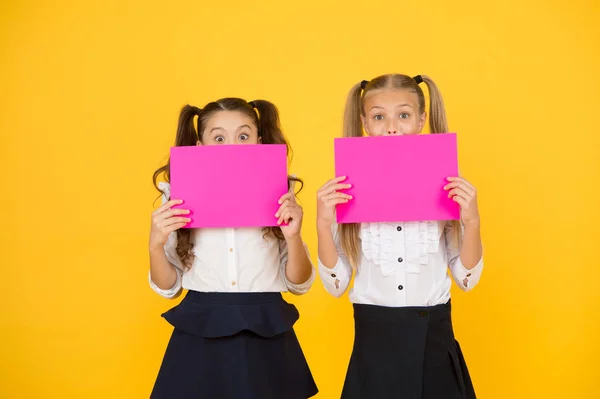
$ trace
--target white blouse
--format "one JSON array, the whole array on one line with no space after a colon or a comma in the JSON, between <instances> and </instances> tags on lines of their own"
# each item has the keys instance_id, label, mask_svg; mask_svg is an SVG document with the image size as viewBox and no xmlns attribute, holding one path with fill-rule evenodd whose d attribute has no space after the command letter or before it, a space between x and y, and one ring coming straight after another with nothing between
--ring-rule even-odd
<instances>
[{"instance_id":1,"label":"white blouse","mask_svg":"<svg viewBox=\"0 0 600 399\"><path fill-rule=\"evenodd\" d=\"M310 277L305 283L295 284L288 280L285 273L288 257L287 243L272 236L265 236L261 228L202 228L193 230L192 237L194 244L193 252L195 256L191 269L184 272L184 267L176 252L177 240L176 232L171 233L164 247L168 261L175 266L177 271L177 281L171 289L162 290L153 282L149 272L149 283L154 291L167 298L175 297L182 288L202 292L291 292L295 294L305 294L313 284L316 274L314 266ZM168 200L170 189L169 183L159 183L159 188L163 193L163 204Z\"/></svg>"},{"instance_id":2,"label":"white blouse","mask_svg":"<svg viewBox=\"0 0 600 399\"><path fill-rule=\"evenodd\" d=\"M355 303L394 307L413 306L431 306L448 302L450 298L451 279L447 272L448 268L457 284L463 291L469 291L478 283L483 269L483 259L472 269L466 269L460 260L458 247L452 238L453 230L450 222L426 221L420 222L385 223L362 223L360 230L361 253L353 286L349 293L349 299ZM332 269L326 268L319 259L319 270L321 279L327 291L337 297L341 296L348 288L353 272L352 267L340 247L337 224L333 224L332 229L338 253L338 262Z\"/></svg>"}]
</instances>

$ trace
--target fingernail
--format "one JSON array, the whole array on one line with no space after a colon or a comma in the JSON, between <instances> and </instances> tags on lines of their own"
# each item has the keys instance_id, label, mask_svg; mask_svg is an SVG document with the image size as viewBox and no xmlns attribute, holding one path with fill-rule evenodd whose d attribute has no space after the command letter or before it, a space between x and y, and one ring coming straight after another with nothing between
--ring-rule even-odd
<instances>
[{"instance_id":1,"label":"fingernail","mask_svg":"<svg viewBox=\"0 0 600 399\"><path fill-rule=\"evenodd\" d=\"M189 218L185 219L188 221L186 222L191 222L191 219Z\"/></svg>"}]
</instances>

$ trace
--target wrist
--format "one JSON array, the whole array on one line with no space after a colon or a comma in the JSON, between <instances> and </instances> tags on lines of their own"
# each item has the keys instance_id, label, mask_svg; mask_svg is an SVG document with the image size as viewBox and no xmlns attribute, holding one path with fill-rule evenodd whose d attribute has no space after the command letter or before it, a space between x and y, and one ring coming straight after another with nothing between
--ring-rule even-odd
<instances>
[{"instance_id":1,"label":"wrist","mask_svg":"<svg viewBox=\"0 0 600 399\"><path fill-rule=\"evenodd\" d=\"M302 245L302 239L300 233L289 236L285 236L286 243L289 245L293 245L298 244Z\"/></svg>"},{"instance_id":2,"label":"wrist","mask_svg":"<svg viewBox=\"0 0 600 399\"><path fill-rule=\"evenodd\" d=\"M478 218L477 220L473 220L465 222L464 221L464 226L465 230L479 230L480 228L480 221Z\"/></svg>"},{"instance_id":3,"label":"wrist","mask_svg":"<svg viewBox=\"0 0 600 399\"><path fill-rule=\"evenodd\" d=\"M163 252L164 250L164 245L151 243L149 246L149 250L150 254L159 254Z\"/></svg>"},{"instance_id":4,"label":"wrist","mask_svg":"<svg viewBox=\"0 0 600 399\"><path fill-rule=\"evenodd\" d=\"M331 230L332 223L330 223L318 220L317 223L317 229L318 233L320 233Z\"/></svg>"}]
</instances>

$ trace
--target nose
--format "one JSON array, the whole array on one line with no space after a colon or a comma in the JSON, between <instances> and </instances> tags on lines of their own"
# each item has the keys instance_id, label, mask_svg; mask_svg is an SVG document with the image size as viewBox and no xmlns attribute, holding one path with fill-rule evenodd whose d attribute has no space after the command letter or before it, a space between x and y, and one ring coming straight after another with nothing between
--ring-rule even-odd
<instances>
[{"instance_id":1,"label":"nose","mask_svg":"<svg viewBox=\"0 0 600 399\"><path fill-rule=\"evenodd\" d=\"M388 120L387 126L386 127L387 135L396 135L398 134L397 127L391 120Z\"/></svg>"},{"instance_id":2,"label":"nose","mask_svg":"<svg viewBox=\"0 0 600 399\"><path fill-rule=\"evenodd\" d=\"M389 126L387 128L387 135L397 135L398 133L398 132L396 128L397 127Z\"/></svg>"}]
</instances>

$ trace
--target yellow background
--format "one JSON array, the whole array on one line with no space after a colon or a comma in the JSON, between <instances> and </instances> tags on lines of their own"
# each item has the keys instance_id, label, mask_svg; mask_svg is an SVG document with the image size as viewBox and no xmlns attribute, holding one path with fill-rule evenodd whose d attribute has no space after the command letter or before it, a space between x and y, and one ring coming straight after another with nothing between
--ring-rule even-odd
<instances>
[{"instance_id":1,"label":"yellow background","mask_svg":"<svg viewBox=\"0 0 600 399\"><path fill-rule=\"evenodd\" d=\"M599 139L600 4L596 1L427 1L303 2L265 1L116 1L87 2L3 1L0 5L0 130L1 134L0 257L0 398L148 398L171 330L159 314L175 304L152 293L147 282L147 238L155 193L150 174L165 159L175 134L178 111L187 102L197 105L225 96L272 100L280 108L283 126L296 154L291 169L307 181L301 197L305 210L304 236L316 260L315 191L333 172L332 139L340 134L343 106L348 89L356 82L389 72L431 75L441 88L447 107L451 129L459 133L461 173L478 187L487 260L481 284L468 295L454 290L455 327L480 398L600 398L598 371L600 314L598 230ZM305 297L287 296L302 312L296 328L320 390L319 398L338 398L354 338L352 314L348 298L334 299L317 283Z\"/></svg>"}]
</instances>

